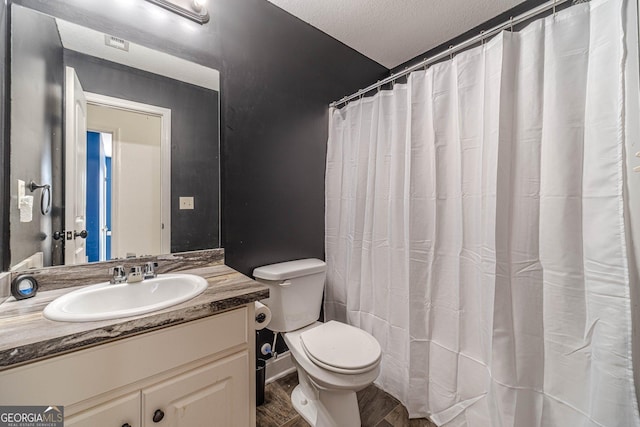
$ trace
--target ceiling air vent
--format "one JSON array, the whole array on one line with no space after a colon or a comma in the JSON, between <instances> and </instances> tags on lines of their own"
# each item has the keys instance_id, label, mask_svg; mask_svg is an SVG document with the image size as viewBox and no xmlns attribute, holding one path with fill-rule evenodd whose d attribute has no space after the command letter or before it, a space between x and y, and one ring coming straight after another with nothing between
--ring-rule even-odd
<instances>
[{"instance_id":1,"label":"ceiling air vent","mask_svg":"<svg viewBox=\"0 0 640 427\"><path fill-rule=\"evenodd\" d=\"M123 39L116 37L108 35L105 35L105 45L111 47L122 50L128 52L129 50L129 42Z\"/></svg>"}]
</instances>

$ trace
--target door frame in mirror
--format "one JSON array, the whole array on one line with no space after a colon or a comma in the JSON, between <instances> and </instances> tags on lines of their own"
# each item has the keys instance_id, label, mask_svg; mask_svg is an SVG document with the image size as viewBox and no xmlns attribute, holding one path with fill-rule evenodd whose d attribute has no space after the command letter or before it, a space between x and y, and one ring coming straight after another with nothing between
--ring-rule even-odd
<instances>
[{"instance_id":1,"label":"door frame in mirror","mask_svg":"<svg viewBox=\"0 0 640 427\"><path fill-rule=\"evenodd\" d=\"M162 252L167 254L171 252L171 142L171 110L166 108L127 100L89 92L85 92L88 104L99 106L152 115L160 117L161 123L161 162L160 166L161 182L161 196L160 200L161 210L161 222L163 226L161 233L161 244Z\"/></svg>"}]
</instances>

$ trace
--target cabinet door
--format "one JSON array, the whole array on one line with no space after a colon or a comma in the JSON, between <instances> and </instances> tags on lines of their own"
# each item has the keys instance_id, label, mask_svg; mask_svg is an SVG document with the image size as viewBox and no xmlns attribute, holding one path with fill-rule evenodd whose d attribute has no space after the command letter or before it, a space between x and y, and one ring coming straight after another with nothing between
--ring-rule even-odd
<instances>
[{"instance_id":1,"label":"cabinet door","mask_svg":"<svg viewBox=\"0 0 640 427\"><path fill-rule=\"evenodd\" d=\"M141 417L140 408L140 392L135 392L99 405L82 412L76 415L69 417L64 420L65 427L120 427L128 425L131 427L140 427L140 421Z\"/></svg>"},{"instance_id":2,"label":"cabinet door","mask_svg":"<svg viewBox=\"0 0 640 427\"><path fill-rule=\"evenodd\" d=\"M250 373L249 352L245 350L199 368L174 377L142 391L143 406L143 427L212 427L249 426L251 417L250 394Z\"/></svg>"}]
</instances>

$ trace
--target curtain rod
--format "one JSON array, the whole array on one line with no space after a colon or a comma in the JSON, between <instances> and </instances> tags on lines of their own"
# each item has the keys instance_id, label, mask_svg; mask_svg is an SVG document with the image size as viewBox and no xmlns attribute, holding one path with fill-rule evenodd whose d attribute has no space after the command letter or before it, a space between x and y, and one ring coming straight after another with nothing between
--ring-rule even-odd
<instances>
[{"instance_id":1,"label":"curtain rod","mask_svg":"<svg viewBox=\"0 0 640 427\"><path fill-rule=\"evenodd\" d=\"M507 28L511 28L515 25L550 10L554 10L559 6L572 0L551 0L541 5L510 19L510 20L494 27L487 31L482 31L481 33L446 50L392 75L352 94L342 98L329 104L330 107L335 107L341 104L346 104L351 100L361 96L370 91L392 82L418 69L423 68L446 57L458 52L495 35Z\"/></svg>"}]
</instances>

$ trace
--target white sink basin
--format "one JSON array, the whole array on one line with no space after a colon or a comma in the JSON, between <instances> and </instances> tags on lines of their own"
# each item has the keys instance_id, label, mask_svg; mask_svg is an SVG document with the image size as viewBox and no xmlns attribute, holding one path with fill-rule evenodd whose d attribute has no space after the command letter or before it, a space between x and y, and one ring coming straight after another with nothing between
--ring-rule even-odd
<instances>
[{"instance_id":1,"label":"white sink basin","mask_svg":"<svg viewBox=\"0 0 640 427\"><path fill-rule=\"evenodd\" d=\"M66 294L56 299L46 306L43 314L47 319L60 321L79 322L105 320L137 315L159 310L188 300L204 292L208 285L207 281L199 276L188 274L165 274L137 283L111 284L107 282L89 286Z\"/></svg>"}]
</instances>

